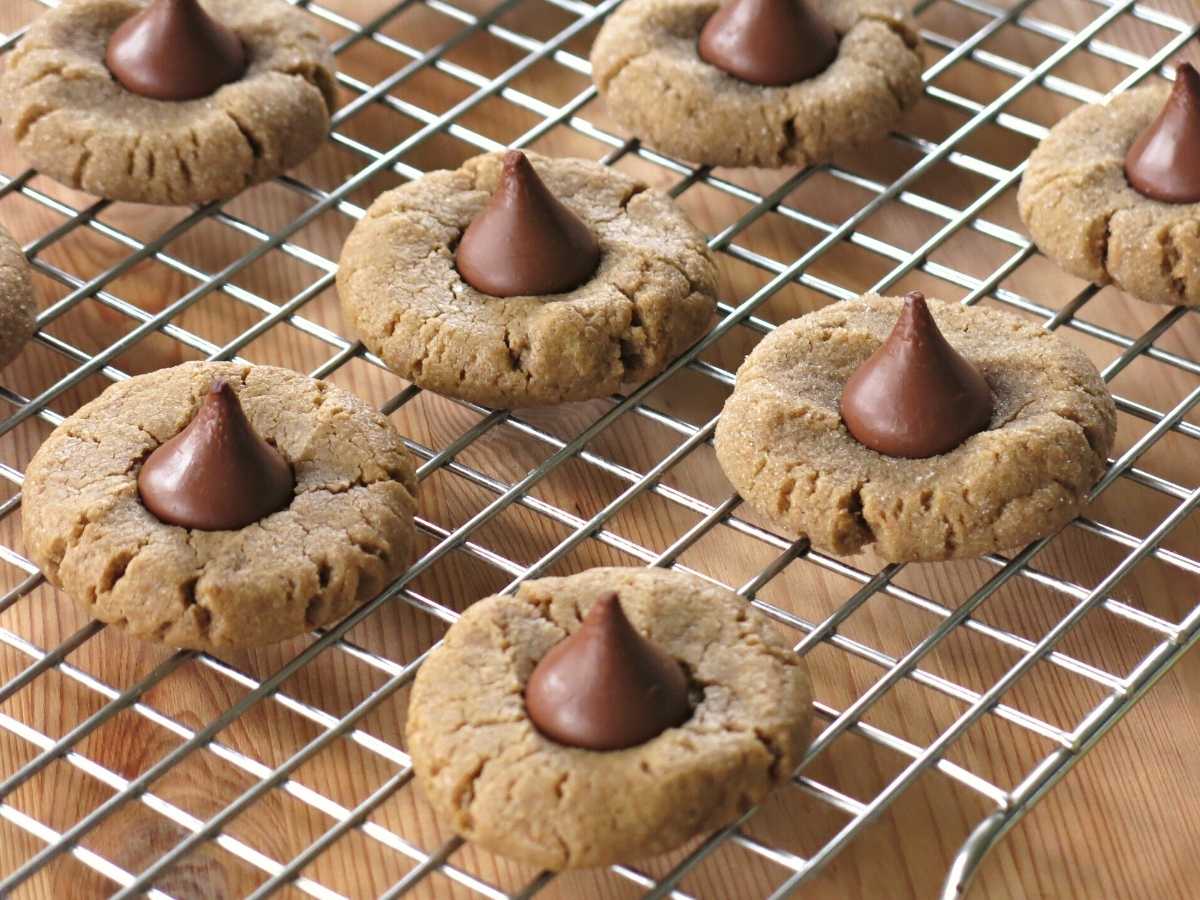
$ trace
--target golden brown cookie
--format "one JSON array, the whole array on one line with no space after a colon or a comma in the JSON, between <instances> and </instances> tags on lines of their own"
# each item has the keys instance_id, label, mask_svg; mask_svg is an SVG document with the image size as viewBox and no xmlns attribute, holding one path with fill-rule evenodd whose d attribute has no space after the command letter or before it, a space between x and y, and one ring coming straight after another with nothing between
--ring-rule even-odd
<instances>
[{"instance_id":1,"label":"golden brown cookie","mask_svg":"<svg viewBox=\"0 0 1200 900\"><path fill-rule=\"evenodd\" d=\"M426 797L457 832L484 847L544 868L557 869L602 865L663 852L696 835L728 824L792 775L807 744L811 695L805 664L743 599L700 578L658 569L599 568L564 578L546 578L522 583L515 596L492 596L470 607L419 670L410 701L407 735L414 766ZM522 693L539 659L578 627L585 613L599 597L614 590L634 626L686 667L696 701L691 718L642 744L621 750L597 751L563 746L542 735L528 718Z\"/></svg>"},{"instance_id":2,"label":"golden brown cookie","mask_svg":"<svg viewBox=\"0 0 1200 900\"><path fill-rule=\"evenodd\" d=\"M663 152L710 165L776 167L824 162L840 149L882 138L920 95L922 65L917 28L906 8L893 0L814 0L812 6L832 24L841 40L836 59L823 73L794 84L769 88L740 80L701 59L696 48L702 27L720 5L720 0L630 0L611 14L596 39L591 56L594 80L610 114L630 131Z\"/></svg>"},{"instance_id":3,"label":"golden brown cookie","mask_svg":"<svg viewBox=\"0 0 1200 900\"><path fill-rule=\"evenodd\" d=\"M179 647L210 649L259 646L294 636L343 617L382 589L408 565L414 540L415 478L410 457L386 419L346 391L284 369L226 363L189 363L116 383L61 424L41 447L27 469L22 502L25 547L50 582L65 591L95 618L127 628L132 634ZM294 499L281 510L237 531L200 531L165 525L146 509L139 497L137 478L142 461L189 422L216 379L228 378L255 430L291 463L296 482Z\"/></svg>"},{"instance_id":4,"label":"golden brown cookie","mask_svg":"<svg viewBox=\"0 0 1200 900\"><path fill-rule=\"evenodd\" d=\"M704 334L715 307L716 267L702 235L668 196L599 163L526 154L547 187L594 231L600 243L601 261L593 277L571 292L541 296L495 297L472 288L457 271L453 252L465 229L489 200L500 176L502 153L477 156L455 171L438 171L379 196L348 238L342 252L337 281L344 317L366 345L404 378L439 393L497 407L539 406L606 396L623 384L641 382L661 372L671 359Z\"/></svg>"},{"instance_id":5,"label":"golden brown cookie","mask_svg":"<svg viewBox=\"0 0 1200 900\"><path fill-rule=\"evenodd\" d=\"M4 229L0 226L0 368L8 364L18 353L35 331L35 304L33 284L28 262L21 248Z\"/></svg>"},{"instance_id":6,"label":"golden brown cookie","mask_svg":"<svg viewBox=\"0 0 1200 900\"><path fill-rule=\"evenodd\" d=\"M1115 436L1115 405L1088 357L1053 334L1002 312L928 300L929 306L946 340L981 372L993 391L994 407L990 426L943 455L921 459L890 458L862 445L849 434L838 411L846 380L888 337L900 313L903 299L867 295L791 320L764 339L744 361L716 429L715 448L725 474L748 502L786 531L808 537L817 548L849 555L869 547L888 561L944 560L1012 549L1053 532L1074 518L1103 470Z\"/></svg>"},{"instance_id":7,"label":"golden brown cookie","mask_svg":"<svg viewBox=\"0 0 1200 900\"><path fill-rule=\"evenodd\" d=\"M106 48L113 31L145 5L135 0L68 0L37 19L7 60L0 84L0 109L6 130L34 167L70 186L109 199L160 204L186 204L230 197L249 186L270 179L304 160L323 143L335 102L334 61L325 43L307 15L280 0L204 0L209 10L241 38L251 59L245 76L200 99L174 102L151 99L128 91L113 78L105 63Z\"/></svg>"},{"instance_id":8,"label":"golden brown cookie","mask_svg":"<svg viewBox=\"0 0 1200 900\"><path fill-rule=\"evenodd\" d=\"M1140 194L1128 183L1124 168L1125 158L1137 137L1154 121L1171 91L1171 85L1156 85L1119 94L1106 103L1080 107L1057 124L1031 155L1018 195L1021 216L1040 250L1069 273L1099 284L1112 283L1142 301L1176 305L1200 306L1200 203L1164 203Z\"/></svg>"}]
</instances>

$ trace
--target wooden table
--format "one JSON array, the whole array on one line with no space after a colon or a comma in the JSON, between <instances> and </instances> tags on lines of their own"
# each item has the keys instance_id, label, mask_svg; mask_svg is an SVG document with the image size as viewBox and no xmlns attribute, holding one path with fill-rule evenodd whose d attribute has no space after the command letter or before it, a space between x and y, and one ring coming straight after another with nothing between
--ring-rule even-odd
<instances>
[{"instance_id":1,"label":"wooden table","mask_svg":"<svg viewBox=\"0 0 1200 900\"><path fill-rule=\"evenodd\" d=\"M166 665L137 707L121 710L5 798L10 815L0 817L0 877L8 875L46 844L12 821L15 809L59 833L67 829L277 671L312 639L212 660L180 656L91 625L67 598L39 583L26 595L0 600L0 685L76 635L67 658L0 703L0 783L135 683ZM1200 663L1194 654L1175 669L985 860L972 897L1189 897L1200 835L1197 812ZM418 595L454 611L507 584L512 575L469 551L446 554L411 584L410 602L391 602L349 633L352 644L384 661L375 667L340 649L327 650L283 683L282 697L260 702L150 786L151 796L121 806L86 836L82 846L131 873L140 871L319 735L444 633L444 620L418 608ZM407 690L402 687L247 811L155 883L174 897L222 897L246 894L268 878L248 853L286 863L401 770ZM5 389L34 397L80 364L70 353L98 354L199 283L193 275L222 271L315 202L296 188L274 183L251 190L166 245L167 259L142 258L57 318L2 376ZM212 353L324 276L361 206L405 178L390 171L350 191L345 212L331 210L231 278L232 292L209 292L171 321L181 331L152 333L112 357L115 369L131 375ZM990 805L943 774L928 772L808 885L804 897L923 898L935 895L960 844ZM38 198L9 190L0 200L0 221L27 246L60 227L57 240L37 247L39 297L46 308L189 216L192 210L105 205L34 175L26 184ZM423 553L497 497L486 478L511 486L611 407L605 401L536 411L488 428L455 458L463 473L437 468L422 483ZM292 174L320 191L333 191L370 161L359 149L383 153L423 127L406 103L439 115L475 91L463 69L493 78L525 54L497 36L476 34L447 53L450 71L422 70L339 126L343 138ZM396 842L433 854L451 837L410 784L370 812L370 833L354 829L301 873L332 891L358 897L381 893L416 866ZM512 505L470 536L475 546L525 566L535 563L629 486L622 478L577 457L554 469L529 494L544 510ZM900 597L878 593L842 625L842 648L824 642L808 653L820 702L840 711L886 671L844 647L901 657L941 620ZM660 554L701 518L662 493L643 492L592 538L556 558L548 570L560 574L599 564L643 564L638 547ZM889 273L896 262L843 240L755 311L773 324L832 301L822 282L862 291ZM1021 724L990 714L952 747L948 760L1007 789L1017 784L1054 745ZM820 230L771 213L735 236L741 259L722 254L721 298L735 307L771 279L753 256L789 263L822 238ZM306 322L280 323L236 351L251 361L315 371L340 352L325 330L343 334L333 288L326 286L299 311ZM389 41L425 51L462 27L436 8L415 4L381 27L382 41L356 41L339 56L343 73L374 85L408 61ZM779 790L743 831L754 840L803 856L816 852L848 818L797 788ZM985 65L998 57L1034 67L1059 44L1010 24L981 44L982 61L957 62L935 80L935 87L986 105L1016 80ZM1003 699L1011 710L1069 731L1101 700L1103 691L1062 667L1041 663ZM907 759L849 733L816 759L805 775L863 803L873 799ZM908 678L871 707L864 721L924 748L954 720L965 704ZM1060 651L1106 672L1126 676L1155 642L1150 630L1110 612L1097 610L1066 638ZM1073 597L1021 575L990 597L976 618L1006 634L1037 641L1072 607ZM986 691L1020 656L994 639L959 628L920 664L926 679ZM859 588L858 581L799 558L757 592L758 599L813 623L823 620ZM983 231L959 230L929 255L927 269L898 279L893 292L917 287L951 300L968 292L938 276L940 265L985 279L1015 251ZM787 870L728 842L686 876L681 887L694 897L760 897L785 878ZM725 523L686 549L675 562L735 586L745 584L780 552ZM1074 526L1034 559L1036 569L1087 593L1129 549ZM1197 578L1151 559L1116 588L1115 600L1175 624L1195 606ZM684 438L646 415L631 414L597 435L586 448L598 457L643 474ZM485 420L477 411L422 393L391 415L399 431L438 451ZM1123 477L1086 511L1087 517L1141 538L1179 502ZM904 567L893 584L952 609L997 572L996 563L983 561ZM1115 393L1161 411L1171 409L1197 386L1189 371L1141 356L1111 382ZM696 427L715 416L729 389L718 379L687 370L651 393L646 405ZM787 196L787 205L835 226L871 199L871 190L820 171ZM856 232L911 252L946 221L905 203L890 203ZM91 897L115 885L71 856L61 856L23 885L17 896ZM1000 285L1053 311L1063 308L1084 286L1035 256ZM1126 335L1139 336L1167 313L1105 289L1077 312L1084 320ZM666 473L661 484L716 507L732 493L705 444ZM456 119L458 126L505 143L521 137L542 116L494 97ZM0 437L0 503L17 495L19 474L52 426L36 416ZM1194 439L1172 432L1137 462L1140 468L1192 491L1200 458ZM512 82L512 88L558 108L587 88L587 76L545 59ZM895 140L838 158L842 170L887 185L921 157L918 149ZM910 190L959 211L990 186L990 179L943 162ZM960 144L961 152L1005 169L1019 164L1035 142L1011 129L989 124ZM707 233L718 233L751 205L704 183L683 192L681 203ZM512 893L538 873L467 846L451 854L449 864ZM555 880L544 897L635 897L637 885L611 872L582 872ZM523 0L498 19L505 28L543 41L575 17L538 0ZM406 383L357 357L334 370L332 380L381 405ZM936 144L971 115L926 97L900 129ZM445 132L415 145L400 161L419 169L454 166L478 148ZM1129 72L1093 54L1075 54L1052 74L1104 92ZM959 42L989 19L962 6L939 1L921 15L922 27ZM1036 86L1005 107L1013 117L1047 126L1078 103ZM1170 33L1124 15L1098 38L1146 56L1162 47ZM1076 31L1104 10L1086 0L1046 0L1028 5L1028 16ZM542 152L600 157L612 148L580 131L557 126L531 145ZM702 355L705 362L732 372L759 335L739 326ZM1198 319L1187 314L1165 331L1154 347L1191 359L1200 341ZM67 415L109 383L97 373L49 403L51 414ZM717 171L716 175L762 195L795 173ZM1011 188L982 210L988 223L1022 232ZM0 30L10 34L40 13L33 0L0 4ZM616 164L668 189L682 177L630 154ZM1188 557L1200 556L1200 530L1192 516L1162 546ZM1122 348L1070 328L1061 331L1104 367ZM388 6L381 0L339 0L324 8L364 22ZM415 897L475 896L440 872L420 883ZM18 510L0 518L0 543L22 555ZM1115 457L1151 426L1124 413ZM27 581L17 558L0 565L3 592ZM8 178L26 171L10 143L2 142L0 169ZM1191 0L1152 0L1147 7L1194 19ZM636 863L651 878L667 873L683 852ZM597 100L578 114L611 133L620 133ZM871 575L881 564L866 554L845 562ZM595 27L566 43L584 57ZM58 203L90 213L75 227ZM455 7L483 14L493 4L471 0ZM331 41L348 34L334 20L325 22ZM738 506L733 515L761 526L753 511ZM946 51L931 43L929 64Z\"/></svg>"}]
</instances>

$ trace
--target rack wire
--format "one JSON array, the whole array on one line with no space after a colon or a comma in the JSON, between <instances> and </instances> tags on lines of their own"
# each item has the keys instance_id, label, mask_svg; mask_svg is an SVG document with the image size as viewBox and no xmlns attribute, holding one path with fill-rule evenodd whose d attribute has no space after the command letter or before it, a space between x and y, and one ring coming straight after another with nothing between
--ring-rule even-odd
<instances>
[{"instance_id":1,"label":"rack wire","mask_svg":"<svg viewBox=\"0 0 1200 900\"><path fill-rule=\"evenodd\" d=\"M1158 311L1134 334L1093 313L1097 287L1077 285L1056 304L1016 288L1018 272L1039 258L1028 240L994 211L1020 180L1026 162L993 158L978 139L989 132L1035 143L1047 130L1028 113L1031 94L1069 105L1096 101L1172 70L1168 62L1200 28L1133 0L1086 0L1073 19L1036 0L922 0L916 10L931 59L922 107L958 117L943 137L897 131L887 145L905 165L886 179L858 160L784 175L774 184L745 173L696 168L619 135L607 124L588 76L587 41L620 0L502 0L477 11L469 0L379 0L367 21L340 12L336 3L295 1L330 31L340 58L364 44L395 59L393 71L374 82L339 73L345 103L334 117L329 152L354 161L328 187L292 174L273 185L288 218L261 227L223 203L198 207L141 235L110 214L113 203L66 200L31 170L0 174L0 209L18 197L59 221L25 247L41 283L60 288L39 316L38 348L58 363L33 389L1 386L0 475L9 487L1 504L0 677L0 825L31 839L29 855L0 860L0 896L19 893L71 859L119 896L169 897L179 869L202 857L247 872L252 897L295 891L316 897L342 896L323 860L355 860L364 846L403 865L382 896L573 896L562 876L501 869L423 822L401 733L372 718L397 704L439 633L473 597L453 595L456 568L471 564L502 591L539 574L572 570L585 547L634 564L672 567L721 581L732 576L701 564L715 537L753 561L749 577L730 586L790 635L798 654L830 653L874 673L859 695L834 698L818 678L817 734L795 779L770 802L789 813L805 802L818 826L805 843L774 840L758 809L653 866L612 866L592 887L680 898L700 896L689 879L711 859L741 854L732 871L759 875L739 893L780 897L801 889L922 778L932 775L980 804L944 882L944 897L960 897L986 853L1200 637L1200 604L1173 621L1117 589L1137 570L1154 564L1182 581L1200 574L1195 548L1168 540L1200 505L1200 489L1155 470L1153 447L1200 438L1188 416L1200 399L1200 364L1166 339L1193 314L1182 308ZM130 377L124 362L154 339L190 357L272 362L261 338L294 333L323 350L312 376L336 378L357 368L384 378L382 364L318 313L331 294L337 249L308 247L304 230L322 216L353 224L381 181L415 179L450 143L459 157L565 135L606 162L649 174L684 202L699 191L746 210L712 226L709 244L723 262L757 273L757 287L722 301L714 329L652 382L559 420L436 399L400 382L380 408L401 421L415 408L445 424L429 440L405 439L419 461L424 498L463 494L463 509L422 501L422 553L404 576L350 617L275 656L227 659L189 652L163 653L132 674L86 651L100 641L122 644L101 623L64 619L62 634L36 629L30 603L59 603L18 545L21 469L33 449L18 439L31 424L43 433L108 382ZM698 382L728 393L739 354L721 350L729 338L752 342L774 328L787 290L826 302L914 280L936 285L933 293L999 306L1069 333L1107 359L1101 374L1111 383L1140 361L1151 361L1194 383L1176 402L1155 404L1118 389L1118 411L1141 432L1111 462L1092 499L1125 484L1142 491L1160 512L1143 534L1122 527L1098 504L1060 534L980 563L974 590L941 599L903 566L834 558L766 528L720 480L708 450L717 416L680 400ZM173 737L165 751L128 771L102 763L94 739L118 718ZM48 817L32 815L22 789L65 766L104 789L101 800ZM347 745L385 768L379 781L339 798L308 783L308 765ZM91 839L115 820L168 823L166 847L139 868L126 867ZM164 787L202 759L238 774L236 795L199 815ZM829 760L849 736L894 761L888 777L861 797L844 787ZM230 734L265 708L282 710L308 729L278 762ZM1043 633L1031 635L988 612L1017 583L1035 588L1064 610ZM327 710L302 681L332 655L370 678L365 695ZM1095 614L1117 624L1139 653L1128 667L1087 659L1070 640ZM1045 672L1088 686L1090 701L1058 721L1014 697ZM848 626L877 597L897 616L919 616L920 636L898 651ZM302 846L274 854L265 835L237 830L239 816L277 804L286 795ZM57 264L53 250L81 231L101 236L118 249L113 262L88 275ZM964 635L1004 661L981 683L936 664L937 653ZM200 721L163 701L163 687L200 676L223 687L213 718ZM1104 573L1090 585L1055 568L1049 548L1085 538L1106 549ZM92 350L57 327L85 304L96 304L129 330ZM905 719L876 714L900 698L942 697L953 712L924 733ZM203 231L238 242L232 260L210 269L173 248L183 236ZM541 555L521 560L497 529L516 512L553 535ZM213 295L255 318L244 328L206 334L187 314ZM57 730L17 700L37 689L88 698ZM659 545L628 537L621 518L651 499L670 513ZM299 275L280 303L249 287L238 277L262 261ZM131 280L148 267L179 279L187 289L164 304L139 302ZM497 101L534 124L504 141L475 125L478 108ZM587 511L549 485L577 470L605 480L607 492ZM750 238L764 221L809 239L797 256L776 260ZM441 110L423 106L402 89L432 72L457 87L460 99ZM511 63L490 74L455 61L458 49L483 38L510 53ZM1010 80L993 98L975 99L945 75L965 66ZM399 606L417 642L410 652L364 638ZM403 119L406 136L380 150L354 125L366 113ZM444 39L425 49L406 43L397 23L414 10L441 23ZM941 251L966 235L988 248L981 273L939 262ZM915 246L873 224L903 214L933 223ZM639 463L606 435L656 433L654 458ZM1082 82L1065 64L1083 56L1116 72L1103 90ZM537 449L538 462L516 473L492 465L513 441ZM1045 56L1027 63L1003 51L1011 33L1044 41ZM823 263L849 248L868 261L859 280ZM824 609L794 601L795 586L826 584L829 602ZM982 724L993 765L960 749ZM971 193L944 199L930 173L955 177ZM1109 36L1113 26L1139 28L1147 54ZM821 180L855 202L831 207ZM565 84L551 103L528 85ZM379 816L399 798L412 806L407 816ZM20 28L0 38L0 52L20 40Z\"/></svg>"}]
</instances>

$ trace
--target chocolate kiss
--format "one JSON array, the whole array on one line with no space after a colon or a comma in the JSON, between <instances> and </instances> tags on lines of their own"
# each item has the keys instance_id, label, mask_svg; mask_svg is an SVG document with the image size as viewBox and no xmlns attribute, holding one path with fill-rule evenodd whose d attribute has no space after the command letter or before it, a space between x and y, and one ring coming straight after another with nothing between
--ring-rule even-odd
<instances>
[{"instance_id":1,"label":"chocolate kiss","mask_svg":"<svg viewBox=\"0 0 1200 900\"><path fill-rule=\"evenodd\" d=\"M667 729L682 724L691 715L687 676L679 663L658 646L639 634L625 616L616 593L608 593L596 600L576 632L552 648L535 667L524 693L529 718L544 735L561 744L598 751L622 749L644 743Z\"/></svg>"},{"instance_id":2,"label":"chocolate kiss","mask_svg":"<svg viewBox=\"0 0 1200 900\"><path fill-rule=\"evenodd\" d=\"M462 277L480 292L499 297L554 294L570 291L587 281L599 265L600 249L596 238L585 223L551 194L523 153L514 150L505 154L499 183L488 204L468 226L457 249L455 262Z\"/></svg>"},{"instance_id":3,"label":"chocolate kiss","mask_svg":"<svg viewBox=\"0 0 1200 900\"><path fill-rule=\"evenodd\" d=\"M837 56L839 40L831 25L803 0L730 0L708 19L701 32L698 50L703 60L742 80L764 86L779 86L791 84L813 77L826 69Z\"/></svg>"},{"instance_id":4,"label":"chocolate kiss","mask_svg":"<svg viewBox=\"0 0 1200 900\"><path fill-rule=\"evenodd\" d=\"M294 481L291 467L281 454L255 432L229 382L221 378L213 385L192 421L179 433L150 454L137 477L142 503L160 520L171 525L211 531L241 529L285 507L293 497Z\"/></svg>"},{"instance_id":5,"label":"chocolate kiss","mask_svg":"<svg viewBox=\"0 0 1200 900\"><path fill-rule=\"evenodd\" d=\"M1139 193L1156 200L1172 203L1200 202L1200 73L1189 63L1178 66L1174 87L1157 119L1140 135L1126 156L1125 169L1127 179Z\"/></svg>"},{"instance_id":6,"label":"chocolate kiss","mask_svg":"<svg viewBox=\"0 0 1200 900\"><path fill-rule=\"evenodd\" d=\"M223 85L240 79L246 70L246 53L242 42L232 30L209 16L196 0L155 0L147 8L124 22L113 34L107 46L106 61L109 70L126 89L141 96L168 101L183 101L207 96Z\"/></svg>"},{"instance_id":7,"label":"chocolate kiss","mask_svg":"<svg viewBox=\"0 0 1200 900\"><path fill-rule=\"evenodd\" d=\"M990 388L978 370L949 344L939 330L920 292L908 294L896 325L886 341L850 377L841 396L841 415L851 434L861 443L883 454L894 457L923 458L946 453L989 425L994 406Z\"/></svg>"}]
</instances>

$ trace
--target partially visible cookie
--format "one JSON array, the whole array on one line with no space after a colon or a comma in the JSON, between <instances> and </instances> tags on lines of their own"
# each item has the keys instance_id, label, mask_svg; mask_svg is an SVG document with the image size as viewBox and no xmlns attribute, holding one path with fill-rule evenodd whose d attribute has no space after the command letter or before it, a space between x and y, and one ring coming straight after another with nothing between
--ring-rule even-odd
<instances>
[{"instance_id":1,"label":"partially visible cookie","mask_svg":"<svg viewBox=\"0 0 1200 900\"><path fill-rule=\"evenodd\" d=\"M866 295L789 321L763 340L743 362L714 436L717 456L728 478L749 503L786 531L809 538L814 546L838 554L853 554L869 548L891 562L972 557L1015 548L1060 529L1080 511L1089 490L1104 470L1116 430L1116 406L1088 357L1053 334L1005 313L931 300L927 302L945 339L983 375L992 392L994 404L989 426L942 455L914 459L888 456L864 446L848 432L839 408L847 381L892 332L903 306L903 299Z\"/></svg>"},{"instance_id":2,"label":"partially visible cookie","mask_svg":"<svg viewBox=\"0 0 1200 900\"><path fill-rule=\"evenodd\" d=\"M546 578L522 583L515 596L492 596L471 606L419 669L410 700L407 739L419 782L436 811L459 833L486 848L543 868L558 869L603 865L667 851L695 836L730 823L793 774L807 745L811 692L806 666L760 615L733 593L696 577L656 569L600 568L563 578ZM539 662L569 636L575 636L592 607L614 591L634 628L684 666L694 695L691 716L644 742L618 750L592 750L561 744L538 731L528 712L523 693Z\"/></svg>"},{"instance_id":3,"label":"partially visible cookie","mask_svg":"<svg viewBox=\"0 0 1200 900\"><path fill-rule=\"evenodd\" d=\"M456 171L437 171L378 197L344 244L337 277L343 315L365 344L405 379L440 393L498 407L540 406L607 396L624 383L638 383L655 375L705 332L715 307L716 267L703 237L669 196L599 163L526 154L547 188L596 235L600 252L599 266L583 284L563 294L498 296L473 288L456 266L455 252L469 225L486 208L501 176L503 153L473 157Z\"/></svg>"},{"instance_id":4,"label":"partially visible cookie","mask_svg":"<svg viewBox=\"0 0 1200 900\"><path fill-rule=\"evenodd\" d=\"M6 130L34 167L70 186L109 199L160 204L186 204L230 197L249 186L270 179L306 159L324 141L335 100L334 62L325 42L306 14L281 0L203 0L211 14L234 31L245 47L249 62L244 76L199 99L166 101L136 94L115 80L104 59L112 33L146 6L137 0L68 0L37 19L7 59L0 83L0 109Z\"/></svg>"},{"instance_id":5,"label":"partially visible cookie","mask_svg":"<svg viewBox=\"0 0 1200 900\"><path fill-rule=\"evenodd\" d=\"M25 547L47 578L97 619L123 626L134 635L174 646L209 650L270 644L337 620L379 592L408 565L414 541L415 476L410 456L386 419L346 391L284 369L223 363L189 363L119 382L63 422L42 445L27 469L22 502ZM147 508L139 493L139 473L147 457L187 427L215 382L223 379L232 386L253 429L282 455L294 472L294 495L285 507L240 529L207 531L166 524Z\"/></svg>"},{"instance_id":6,"label":"partially visible cookie","mask_svg":"<svg viewBox=\"0 0 1200 900\"><path fill-rule=\"evenodd\" d=\"M591 57L594 80L610 114L630 131L661 151L709 165L777 167L825 162L839 149L882 138L920 95L922 65L917 28L906 8L893 0L812 0L813 10L827 20L841 39L836 58L822 73L786 86L765 86L744 81L703 60L697 49L702 29L722 4L720 0L629 0L608 17L594 44Z\"/></svg>"},{"instance_id":7,"label":"partially visible cookie","mask_svg":"<svg viewBox=\"0 0 1200 900\"><path fill-rule=\"evenodd\" d=\"M0 226L0 368L8 364L18 353L35 331L35 299L29 264L21 248L7 232Z\"/></svg>"},{"instance_id":8,"label":"partially visible cookie","mask_svg":"<svg viewBox=\"0 0 1200 900\"><path fill-rule=\"evenodd\" d=\"M1163 202L1140 193L1126 177L1125 160L1137 138L1154 122L1173 90L1171 85L1156 85L1119 94L1106 103L1080 107L1057 124L1031 155L1017 196L1021 215L1040 251L1070 273L1098 284L1112 283L1139 300L1163 304L1200 306L1200 202Z\"/></svg>"}]
</instances>

